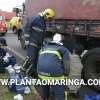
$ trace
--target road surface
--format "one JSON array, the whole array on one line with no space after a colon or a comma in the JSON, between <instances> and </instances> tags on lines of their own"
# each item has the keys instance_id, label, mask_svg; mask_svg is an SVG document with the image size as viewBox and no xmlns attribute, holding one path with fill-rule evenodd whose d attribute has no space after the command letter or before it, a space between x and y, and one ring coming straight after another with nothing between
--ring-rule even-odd
<instances>
[{"instance_id":1,"label":"road surface","mask_svg":"<svg viewBox=\"0 0 100 100\"><path fill-rule=\"evenodd\" d=\"M18 63L22 63L22 60L24 60L26 56L26 51L21 48L20 42L17 38L17 36L15 33L14 35L12 31L8 31L6 35L4 37L7 41L8 46L7 47L7 48L11 54L16 56Z\"/></svg>"}]
</instances>

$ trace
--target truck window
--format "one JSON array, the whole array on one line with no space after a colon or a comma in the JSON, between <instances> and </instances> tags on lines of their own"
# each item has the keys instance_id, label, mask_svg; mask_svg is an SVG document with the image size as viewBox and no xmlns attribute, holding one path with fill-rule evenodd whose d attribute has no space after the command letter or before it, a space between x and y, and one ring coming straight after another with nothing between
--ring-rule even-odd
<instances>
[{"instance_id":1,"label":"truck window","mask_svg":"<svg viewBox=\"0 0 100 100\"><path fill-rule=\"evenodd\" d=\"M4 20L3 19L2 15L1 17L0 15L0 21Z\"/></svg>"}]
</instances>

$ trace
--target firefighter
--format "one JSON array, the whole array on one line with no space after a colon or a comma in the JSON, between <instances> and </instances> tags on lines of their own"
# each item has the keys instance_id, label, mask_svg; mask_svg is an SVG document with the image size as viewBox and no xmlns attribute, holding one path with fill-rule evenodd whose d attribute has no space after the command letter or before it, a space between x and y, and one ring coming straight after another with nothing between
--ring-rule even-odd
<instances>
[{"instance_id":1,"label":"firefighter","mask_svg":"<svg viewBox=\"0 0 100 100\"><path fill-rule=\"evenodd\" d=\"M44 11L40 13L36 16L32 17L32 18L28 23L29 33L29 37L27 42L26 40L27 46L27 55L29 59L29 63L30 61L32 65L32 62L35 69L37 68L35 68L36 64L38 55L38 51L39 51L42 45L45 31L46 29L46 23L44 22L48 21L52 21L54 18L55 14L54 10L53 10L49 8L50 9L45 9Z\"/></svg>"},{"instance_id":2,"label":"firefighter","mask_svg":"<svg viewBox=\"0 0 100 100\"><path fill-rule=\"evenodd\" d=\"M70 68L70 56L69 56L70 54L68 50L66 50L68 49L64 47L62 42L61 42L63 38L62 35L58 34L55 34L53 38L53 41L50 42L44 46L42 50L41 49L39 55L38 59L37 68L38 77L41 79L48 79L53 80L51 79L58 80L63 79L68 76ZM63 85L57 85L51 86L47 85L45 86L40 86L40 94L43 99L44 100L49 100L50 92L48 91L52 91L53 97L54 99L52 100L65 100L65 86Z\"/></svg>"}]
</instances>

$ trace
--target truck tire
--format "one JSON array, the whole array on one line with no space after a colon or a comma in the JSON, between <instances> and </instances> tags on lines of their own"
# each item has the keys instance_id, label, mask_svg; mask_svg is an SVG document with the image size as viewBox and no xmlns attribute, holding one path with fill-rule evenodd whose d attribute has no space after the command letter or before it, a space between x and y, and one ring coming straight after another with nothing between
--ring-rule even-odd
<instances>
[{"instance_id":1,"label":"truck tire","mask_svg":"<svg viewBox=\"0 0 100 100\"><path fill-rule=\"evenodd\" d=\"M100 79L100 48L95 48L93 49L88 52L83 56L82 61L84 67L83 68L82 75L84 79L86 82L90 79ZM89 86L96 90L100 92L100 85L91 85Z\"/></svg>"}]
</instances>

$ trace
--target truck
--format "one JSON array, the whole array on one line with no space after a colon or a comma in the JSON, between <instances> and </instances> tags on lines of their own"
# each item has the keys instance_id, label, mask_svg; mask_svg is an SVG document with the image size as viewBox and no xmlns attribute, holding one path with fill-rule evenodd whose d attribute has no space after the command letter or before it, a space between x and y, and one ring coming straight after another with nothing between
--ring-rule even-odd
<instances>
[{"instance_id":1,"label":"truck","mask_svg":"<svg viewBox=\"0 0 100 100\"><path fill-rule=\"evenodd\" d=\"M5 16L0 15L0 35L4 36L7 32L8 28L7 29L6 21L4 17Z\"/></svg>"},{"instance_id":2,"label":"truck","mask_svg":"<svg viewBox=\"0 0 100 100\"><path fill-rule=\"evenodd\" d=\"M71 52L73 48L77 48L79 54L81 54L82 51L87 50L89 51L82 57L83 68L82 75L82 76L86 81L89 79L99 79L100 77L100 0L26 0L25 3L25 8L24 15L23 19L25 20L25 17L28 21L32 16L38 15L37 14L47 8L53 8L51 9L55 10L56 14L55 20L54 20L51 22L46 22L46 33L59 33L63 34L65 38L66 38L64 42L67 48L68 48ZM25 32L26 31L22 32L20 40L22 45L23 45L25 41L25 36L24 38ZM97 91L99 91L100 93L100 86L96 85L97 86L92 85L91 87ZM25 24L25 21L24 22Z\"/></svg>"}]
</instances>

